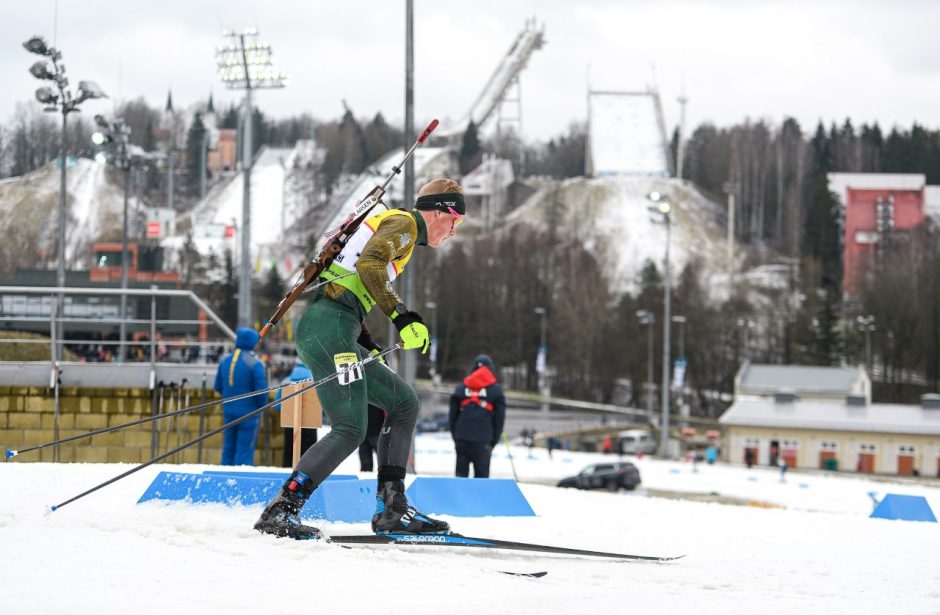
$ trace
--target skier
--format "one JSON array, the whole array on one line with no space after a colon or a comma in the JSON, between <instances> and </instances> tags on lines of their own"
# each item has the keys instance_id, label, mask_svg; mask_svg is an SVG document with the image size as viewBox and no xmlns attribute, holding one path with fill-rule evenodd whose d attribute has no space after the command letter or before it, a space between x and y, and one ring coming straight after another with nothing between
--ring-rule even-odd
<instances>
[{"instance_id":1,"label":"skier","mask_svg":"<svg viewBox=\"0 0 940 615\"><path fill-rule=\"evenodd\" d=\"M362 321L374 305L381 309L398 329L403 349L419 349L426 354L430 343L429 332L421 317L402 303L390 284L408 264L416 244L437 248L453 235L466 212L462 190L455 181L441 178L430 181L419 190L413 211L387 210L365 220L320 278L330 282L316 290L297 330L297 352L317 380L328 376L334 369L346 373L316 389L333 429L304 454L279 493L267 506L254 526L259 532L298 539L319 539L322 533L316 528L301 523L298 514L311 493L362 443L366 433L368 403L372 403L387 413L378 444L378 481L372 527L375 533L449 534L448 523L423 515L409 505L404 492L405 469L419 408L418 396L396 373L377 361L357 370L347 371L365 353L378 351L370 339L362 339Z\"/></svg>"},{"instance_id":2,"label":"skier","mask_svg":"<svg viewBox=\"0 0 940 615\"><path fill-rule=\"evenodd\" d=\"M474 478L488 478L492 452L501 436L505 418L505 398L493 372L493 361L488 355L479 355L474 360L472 373L456 386L450 401L449 422L457 456L455 473L457 477L468 477L470 464L474 464Z\"/></svg>"}]
</instances>

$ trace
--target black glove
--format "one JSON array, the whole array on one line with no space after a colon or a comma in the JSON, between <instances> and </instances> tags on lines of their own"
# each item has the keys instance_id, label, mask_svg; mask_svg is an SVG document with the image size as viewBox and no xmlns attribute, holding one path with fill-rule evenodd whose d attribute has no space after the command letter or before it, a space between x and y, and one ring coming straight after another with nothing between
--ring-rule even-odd
<instances>
[{"instance_id":1,"label":"black glove","mask_svg":"<svg viewBox=\"0 0 940 615\"><path fill-rule=\"evenodd\" d=\"M379 352L383 349L373 339L369 330L365 323L362 323L360 335L357 340L357 343L371 352Z\"/></svg>"}]
</instances>

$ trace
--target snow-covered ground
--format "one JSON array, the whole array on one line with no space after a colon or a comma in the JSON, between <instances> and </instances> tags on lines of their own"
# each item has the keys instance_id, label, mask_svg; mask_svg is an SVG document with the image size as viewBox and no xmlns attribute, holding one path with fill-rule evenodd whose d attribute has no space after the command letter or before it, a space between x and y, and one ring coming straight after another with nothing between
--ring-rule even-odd
<instances>
[{"instance_id":1,"label":"snow-covered ground","mask_svg":"<svg viewBox=\"0 0 940 615\"><path fill-rule=\"evenodd\" d=\"M351 549L263 537L250 529L261 508L155 502L134 504L158 471L180 466L151 466L46 516L43 506L60 502L130 468L126 465L10 463L0 465L0 605L9 613L484 613L582 613L588 611L652 613L940 613L940 525L871 519L868 491L923 494L940 513L940 488L833 476L790 474L782 484L776 471L702 464L695 473L689 463L636 459L645 484L635 493L580 492L525 481L520 486L538 516L522 518L448 518L456 530L465 534L643 554L687 556L673 563L656 564L470 551L387 549ZM604 455L557 452L551 460L544 450L513 447L513 462L521 480L544 482L575 472ZM418 436L415 463L421 474L450 475L454 456L446 434ZM648 497L646 491L714 492L786 507L765 508ZM367 533L367 524L320 524L326 533ZM512 476L505 447L494 454L494 476ZM544 571L550 573L542 579L507 576L496 571ZM352 457L339 467L342 473L357 473L358 461ZM185 466L184 471L201 471L209 466Z\"/></svg>"}]
</instances>

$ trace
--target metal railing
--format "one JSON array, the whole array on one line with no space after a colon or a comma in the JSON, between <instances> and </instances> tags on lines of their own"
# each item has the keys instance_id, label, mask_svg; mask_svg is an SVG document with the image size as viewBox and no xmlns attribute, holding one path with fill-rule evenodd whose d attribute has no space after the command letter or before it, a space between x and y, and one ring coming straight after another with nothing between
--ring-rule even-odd
<instances>
[{"instance_id":1,"label":"metal railing","mask_svg":"<svg viewBox=\"0 0 940 615\"><path fill-rule=\"evenodd\" d=\"M50 361L0 362L0 384L11 384L49 387L54 393L54 439L59 440L60 416L60 391L63 386L146 387L152 392L152 416L163 413L162 394L166 383L180 382L180 394L188 381L190 388L201 388L203 401L206 394L207 370L215 371L205 360L209 358L205 348L222 346L221 351L233 345L236 335L205 302L189 290L160 289L155 286L145 289L119 289L109 288L0 286L0 323L48 323L49 339L22 339L0 330L0 344L50 344ZM125 313L112 318L90 305L85 312L100 312L94 317L84 318L64 315L64 297L71 295L110 297L133 296L150 298L149 319L126 318ZM61 351L65 345L117 346L133 346L148 348L146 360L107 364L64 361ZM71 323L106 325L144 325L149 333L148 340L65 339L65 325ZM205 320L157 319L157 298L186 298L206 315ZM208 326L212 324L222 333L214 339L188 340L157 339L158 328L168 325ZM196 358L204 358L201 363L184 365L160 362L163 347L197 348ZM25 296L50 297L49 302L30 306L28 300L26 309L9 309L10 297ZM53 448L53 461L59 461L59 446ZM204 415L200 413L200 432L203 428ZM157 426L153 424L154 438L158 437Z\"/></svg>"}]
</instances>

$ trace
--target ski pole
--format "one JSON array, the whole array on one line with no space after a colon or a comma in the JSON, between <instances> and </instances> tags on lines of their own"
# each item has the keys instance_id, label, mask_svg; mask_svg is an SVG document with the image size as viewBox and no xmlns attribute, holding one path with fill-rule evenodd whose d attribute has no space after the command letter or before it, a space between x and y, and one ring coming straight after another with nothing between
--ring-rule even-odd
<instances>
[{"instance_id":1,"label":"ski pole","mask_svg":"<svg viewBox=\"0 0 940 615\"><path fill-rule=\"evenodd\" d=\"M518 482L518 477L516 471L508 437L504 430L503 435L503 440L506 446L507 450L508 457L510 462L513 475L515 481Z\"/></svg>"},{"instance_id":2,"label":"ski pole","mask_svg":"<svg viewBox=\"0 0 940 615\"><path fill-rule=\"evenodd\" d=\"M377 360L392 352L401 348L400 344L396 344L376 354L370 354L361 360L318 380L314 381L292 393L285 395L279 400L272 401L257 409L243 416L224 424L220 427L206 433L193 440L160 455L89 489L59 504L50 506L48 512L54 512L64 506L151 465L209 437L217 434L229 428L242 423L258 415L270 407L308 391Z\"/></svg>"},{"instance_id":3,"label":"ski pole","mask_svg":"<svg viewBox=\"0 0 940 615\"><path fill-rule=\"evenodd\" d=\"M115 426L96 430L83 434L68 437L47 443L18 450L6 448L6 459L25 453L34 451L80 439L111 432L138 425L191 412L197 410L201 410L225 403L272 392L295 382L272 386L268 388L237 395L214 401L206 402L190 407L184 408L172 413L156 413L155 415ZM159 387L163 387L162 380Z\"/></svg>"}]
</instances>

